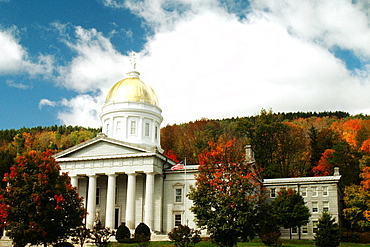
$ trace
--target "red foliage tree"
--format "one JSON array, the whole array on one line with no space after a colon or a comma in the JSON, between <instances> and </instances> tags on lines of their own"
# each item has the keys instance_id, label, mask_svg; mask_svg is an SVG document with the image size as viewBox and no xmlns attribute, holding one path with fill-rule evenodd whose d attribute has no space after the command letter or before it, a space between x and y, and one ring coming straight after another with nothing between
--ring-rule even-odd
<instances>
[{"instance_id":1,"label":"red foliage tree","mask_svg":"<svg viewBox=\"0 0 370 247\"><path fill-rule=\"evenodd\" d=\"M6 230L16 246L24 246L27 244L35 245L42 244L46 245L55 243L68 237L73 229L81 225L85 212L82 204L82 200L76 192L75 188L71 186L69 176L64 173L60 176L60 168L56 161L51 157L52 152L48 151L39 154L35 151L30 151L23 156L19 156L15 165L12 166L9 173L5 174L4 180L8 184L2 201L6 204Z\"/></svg>"},{"instance_id":2,"label":"red foliage tree","mask_svg":"<svg viewBox=\"0 0 370 247\"><path fill-rule=\"evenodd\" d=\"M174 161L178 163L181 162L177 159L177 155L171 150L167 150L169 151L165 151L164 154L166 156Z\"/></svg>"},{"instance_id":3,"label":"red foliage tree","mask_svg":"<svg viewBox=\"0 0 370 247\"><path fill-rule=\"evenodd\" d=\"M329 161L329 160L334 152L336 151L332 149L328 149L324 151L324 152L318 163L318 165L313 168L313 172L315 176L328 176L331 174L332 170L332 165Z\"/></svg>"},{"instance_id":4,"label":"red foliage tree","mask_svg":"<svg viewBox=\"0 0 370 247\"><path fill-rule=\"evenodd\" d=\"M261 186L256 169L254 169L251 163L242 161L242 156L241 147L236 144L235 140L225 142L209 143L211 149L204 152L199 155L199 173L196 177L196 187L192 187L189 197L194 203L191 209L196 216L197 225L201 227L205 226L211 235L211 238L220 246L235 246L238 239L246 241L255 235L256 216L260 198Z\"/></svg>"}]
</instances>

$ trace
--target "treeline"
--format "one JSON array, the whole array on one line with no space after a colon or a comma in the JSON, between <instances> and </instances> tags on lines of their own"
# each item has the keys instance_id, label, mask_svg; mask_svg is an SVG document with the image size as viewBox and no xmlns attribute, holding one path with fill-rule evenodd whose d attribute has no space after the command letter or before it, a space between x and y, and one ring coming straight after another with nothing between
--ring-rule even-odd
<instances>
[{"instance_id":1,"label":"treeline","mask_svg":"<svg viewBox=\"0 0 370 247\"><path fill-rule=\"evenodd\" d=\"M209 149L209 142L215 143L234 139L240 146L251 144L255 152L255 159L263 167L263 177L268 178L289 177L323 175L331 175L335 166L339 166L345 184L359 184L362 168L370 165L370 118L366 115L351 116L345 112L318 112L275 113L270 110L262 110L259 115L247 117L223 119L217 120L203 119L188 123L169 125L161 129L161 145L167 155L180 161L185 159L187 164L197 164L199 154ZM48 149L58 152L95 137L102 130L75 126L55 126L4 130L0 130L0 176L9 169L16 156L30 150L44 151Z\"/></svg>"},{"instance_id":2,"label":"treeline","mask_svg":"<svg viewBox=\"0 0 370 247\"><path fill-rule=\"evenodd\" d=\"M3 177L4 173L8 173L10 166L14 164L14 159L18 156L23 154L31 150L36 150L40 152L44 151L48 149L52 150L55 152L61 151L95 137L101 130L101 129L86 128L77 126L55 126L46 127L22 128L17 130L13 129L7 130L0 130L0 176ZM6 187L3 181L2 188Z\"/></svg>"},{"instance_id":3,"label":"treeline","mask_svg":"<svg viewBox=\"0 0 370 247\"><path fill-rule=\"evenodd\" d=\"M364 115L352 116L344 112L336 112L304 113L300 112L294 113L275 113L271 111L262 110L258 116L217 120L204 119L182 124L169 125L161 129L161 144L165 152L180 160L185 160L189 164L198 164L198 155L209 148L208 142L216 143L221 140L229 140L233 139L242 144L251 144L255 152L255 160L262 166L264 178L332 175L334 167L338 166L343 176L344 185L359 184L361 171L370 156L370 118Z\"/></svg>"}]
</instances>

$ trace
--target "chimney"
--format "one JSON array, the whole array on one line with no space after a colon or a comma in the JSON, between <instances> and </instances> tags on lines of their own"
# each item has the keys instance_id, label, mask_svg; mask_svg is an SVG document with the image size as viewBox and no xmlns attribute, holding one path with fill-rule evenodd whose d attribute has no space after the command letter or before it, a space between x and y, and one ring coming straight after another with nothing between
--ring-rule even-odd
<instances>
[{"instance_id":1,"label":"chimney","mask_svg":"<svg viewBox=\"0 0 370 247\"><path fill-rule=\"evenodd\" d=\"M339 167L334 167L334 176L340 176Z\"/></svg>"},{"instance_id":2,"label":"chimney","mask_svg":"<svg viewBox=\"0 0 370 247\"><path fill-rule=\"evenodd\" d=\"M249 144L245 146L245 153L246 151L245 161L249 163L254 163L255 161L254 156L254 152L251 145Z\"/></svg>"}]
</instances>

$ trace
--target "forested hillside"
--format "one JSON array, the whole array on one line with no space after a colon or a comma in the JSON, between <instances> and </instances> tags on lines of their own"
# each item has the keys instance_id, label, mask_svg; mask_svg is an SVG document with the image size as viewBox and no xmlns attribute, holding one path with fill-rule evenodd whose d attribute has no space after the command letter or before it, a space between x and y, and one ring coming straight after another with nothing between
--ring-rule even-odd
<instances>
[{"instance_id":1,"label":"forested hillside","mask_svg":"<svg viewBox=\"0 0 370 247\"><path fill-rule=\"evenodd\" d=\"M3 174L9 171L9 167L14 163L14 160L17 155L21 155L31 150L36 150L41 152L50 149L56 152L61 151L97 136L95 135L101 130L99 129L86 128L75 126L56 126L46 127L22 128L17 130L13 129L7 130L0 130L0 176L3 177ZM6 186L3 182L2 187Z\"/></svg>"},{"instance_id":2,"label":"forested hillside","mask_svg":"<svg viewBox=\"0 0 370 247\"><path fill-rule=\"evenodd\" d=\"M296 113L275 113L263 109L259 115L250 117L215 120L204 119L193 122L176 125L170 125L162 128L161 137L161 144L166 153L171 155L179 160L186 160L188 164L197 163L198 155L209 147L208 142L234 139L241 144L251 144L255 151L255 158L258 164L262 165L264 178L332 175L334 166L340 167L344 185L359 184L360 180L360 174L363 168L370 166L370 116L359 115L351 116L346 112Z\"/></svg>"},{"instance_id":3,"label":"forested hillside","mask_svg":"<svg viewBox=\"0 0 370 247\"><path fill-rule=\"evenodd\" d=\"M161 131L161 145L167 155L178 160L186 160L188 164L198 164L198 155L209 148L209 141L214 143L234 139L240 146L251 144L255 151L256 162L263 168L263 177L268 178L305 176L322 175L331 175L335 166L339 166L345 186L352 183L359 184L360 180L360 174L365 167L370 167L370 116L358 115L353 117L344 112L320 112L274 113L270 111L262 110L258 116L217 120L202 119L192 122L165 126ZM102 130L89 128L66 126L53 126L49 127L24 128L17 130L0 130L0 176L8 170L14 159L18 155L33 149L39 151L50 149L58 152L94 137Z\"/></svg>"}]
</instances>

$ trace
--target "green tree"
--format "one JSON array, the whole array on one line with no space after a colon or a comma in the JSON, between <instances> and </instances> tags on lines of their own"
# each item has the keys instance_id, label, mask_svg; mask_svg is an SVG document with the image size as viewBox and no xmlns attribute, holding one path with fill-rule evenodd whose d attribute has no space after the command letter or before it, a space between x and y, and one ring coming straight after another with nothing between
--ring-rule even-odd
<instances>
[{"instance_id":1,"label":"green tree","mask_svg":"<svg viewBox=\"0 0 370 247\"><path fill-rule=\"evenodd\" d=\"M340 242L340 230L337 223L336 223L334 218L328 213L324 212L320 219L319 220L317 225L318 229L315 236L314 237L316 246L321 247L335 247L339 246Z\"/></svg>"},{"instance_id":2,"label":"green tree","mask_svg":"<svg viewBox=\"0 0 370 247\"><path fill-rule=\"evenodd\" d=\"M346 207L343 212L345 219L349 221L351 225L352 230L360 232L368 231L370 228L370 192L359 185L353 185L345 187L343 199Z\"/></svg>"},{"instance_id":3,"label":"green tree","mask_svg":"<svg viewBox=\"0 0 370 247\"><path fill-rule=\"evenodd\" d=\"M291 228L296 227L300 228L303 225L308 223L311 214L310 214L309 209L305 204L303 197L296 192L295 190L282 188L278 193L278 195L272 203L272 207L274 208L274 213L276 216L278 223L285 228L290 228L290 239L292 238L291 233ZM299 232L299 239L300 237L300 230Z\"/></svg>"},{"instance_id":4,"label":"green tree","mask_svg":"<svg viewBox=\"0 0 370 247\"><path fill-rule=\"evenodd\" d=\"M199 173L196 177L196 186L191 188L191 192L187 195L194 202L191 211L195 214L198 227L206 227L211 236L211 239L219 246L236 246L238 240L247 241L253 238L255 234L256 216L260 199L260 191L261 185L257 178L256 169L252 169L252 164L246 162L242 163L242 148L236 145L234 140L226 142L219 142L215 144L210 143L210 151L206 151L199 155Z\"/></svg>"},{"instance_id":5,"label":"green tree","mask_svg":"<svg viewBox=\"0 0 370 247\"><path fill-rule=\"evenodd\" d=\"M3 201L7 205L6 228L10 237L16 246L24 246L27 244L35 245L44 244L44 246L56 243L65 239L72 233L73 229L81 225L85 212L82 204L82 200L78 195L70 183L70 179L67 174L60 175L60 168L55 160L51 157L51 153L47 151L39 154L35 151L30 151L23 156L18 157L16 164L11 167L9 173L5 175L5 180L8 184Z\"/></svg>"},{"instance_id":6,"label":"green tree","mask_svg":"<svg viewBox=\"0 0 370 247\"><path fill-rule=\"evenodd\" d=\"M269 203L262 203L259 210L258 217L257 232L259 237L264 244L268 246L279 246L279 244L281 244L279 240L281 235L280 228L279 224L273 209Z\"/></svg>"}]
</instances>

